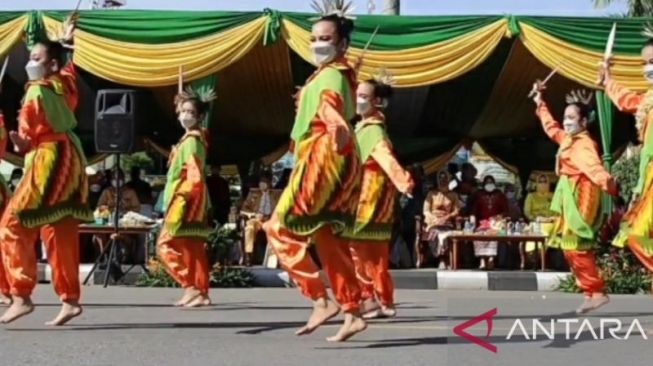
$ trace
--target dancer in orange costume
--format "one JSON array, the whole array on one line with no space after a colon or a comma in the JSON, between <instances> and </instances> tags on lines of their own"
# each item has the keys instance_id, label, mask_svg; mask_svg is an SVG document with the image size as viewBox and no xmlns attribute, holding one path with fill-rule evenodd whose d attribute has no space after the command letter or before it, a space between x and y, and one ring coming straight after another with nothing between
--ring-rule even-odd
<instances>
[{"instance_id":1,"label":"dancer in orange costume","mask_svg":"<svg viewBox=\"0 0 653 366\"><path fill-rule=\"evenodd\" d=\"M2 260L2 254L0 250L0 305L11 305L11 300L10 287L4 270L4 266ZM3 213L8 201L11 196L10 190L2 176L0 176L0 215ZM8 135L6 131L3 112L0 110L0 159L4 156L6 149Z\"/></svg>"},{"instance_id":2,"label":"dancer in orange costume","mask_svg":"<svg viewBox=\"0 0 653 366\"><path fill-rule=\"evenodd\" d=\"M605 86L607 94L621 111L634 114L639 138L642 145L640 152L639 181L634 190L634 196L630 208L624 217L620 232L613 242L617 246L622 247L626 244L645 267L653 275L653 29L649 27L645 32L649 39L642 48L641 55L644 66L643 73L650 86L646 93L636 93L623 87L610 77L609 68L609 62L602 63L599 78Z\"/></svg>"},{"instance_id":3,"label":"dancer in orange costume","mask_svg":"<svg viewBox=\"0 0 653 366\"><path fill-rule=\"evenodd\" d=\"M205 130L200 126L215 95L212 90L206 90L201 95L188 88L188 91L179 96L176 101L179 120L185 132L180 141L171 151L163 200L165 211L163 227L157 242L157 253L166 270L184 289L184 294L174 306L198 307L210 305L211 301L208 294L210 269L204 244L211 230L208 224L209 198L205 178L205 166L208 144Z\"/></svg>"},{"instance_id":4,"label":"dancer in orange costume","mask_svg":"<svg viewBox=\"0 0 653 366\"><path fill-rule=\"evenodd\" d=\"M361 119L356 126L356 135L363 166L361 193L356 215L354 240L351 247L362 292L364 318L375 318L381 316L392 317L396 315L394 307L394 285L388 269L390 244L394 214L395 198L398 191L409 196L415 184L409 173L401 167L393 153L392 147L385 129L385 117L382 112L392 94L392 78L385 72L381 72L376 78L360 83L357 89L357 113ZM380 309L375 299L375 295L381 305Z\"/></svg>"},{"instance_id":5,"label":"dancer in orange costume","mask_svg":"<svg viewBox=\"0 0 653 366\"><path fill-rule=\"evenodd\" d=\"M352 234L360 180L360 165L353 131L349 121L355 116L355 73L344 58L350 39L353 23L345 14L349 6L338 0L333 3L325 1L323 13L312 27L311 48L318 68L299 93L297 114L291 135L296 162L289 181L271 218L264 226L270 244L281 263L306 297L313 301L313 311L306 325L297 331L297 335L308 334L339 312L338 306L328 299L326 289L318 275L318 268L307 253L310 238L314 239L318 254L335 296L345 314L345 322L336 334L326 340L333 341L344 341L367 327L359 312L360 292L347 237Z\"/></svg>"},{"instance_id":6,"label":"dancer in orange costume","mask_svg":"<svg viewBox=\"0 0 653 366\"><path fill-rule=\"evenodd\" d=\"M568 105L565 110L563 127L552 117L546 104L542 98L543 85L537 81L534 86L535 95L534 100L537 106L536 113L540 119L545 133L556 143L560 145L557 156L556 172L560 178L552 202L551 209L559 215L548 245L562 249L580 288L584 295L584 303L576 310L579 315L599 308L610 301L605 291L604 284L595 261L593 250L597 232L602 222L601 211L601 189L614 197L618 193L615 181L601 163L597 146L586 129L590 117L589 104L591 97L580 92L574 92L567 97Z\"/></svg>"},{"instance_id":7,"label":"dancer in orange costume","mask_svg":"<svg viewBox=\"0 0 653 366\"><path fill-rule=\"evenodd\" d=\"M37 281L37 267L33 245L39 234L44 243L53 274L53 285L63 304L60 313L47 325L61 325L81 314L79 275L79 244L78 225L80 221L93 221L92 213L87 204L88 188L87 178L84 170L86 163L80 140L73 132L77 123L73 111L77 104L78 97L75 72L72 62L61 68L62 44L49 41L38 43L32 48L26 70L30 79L19 117L18 132L11 132L10 137L17 151L26 153L25 174L9 202L0 222L0 241L5 269L13 302L0 319L2 323L10 322L33 311L31 295ZM71 16L64 24L65 29L64 40L71 41L74 29L74 20Z\"/></svg>"}]
</instances>

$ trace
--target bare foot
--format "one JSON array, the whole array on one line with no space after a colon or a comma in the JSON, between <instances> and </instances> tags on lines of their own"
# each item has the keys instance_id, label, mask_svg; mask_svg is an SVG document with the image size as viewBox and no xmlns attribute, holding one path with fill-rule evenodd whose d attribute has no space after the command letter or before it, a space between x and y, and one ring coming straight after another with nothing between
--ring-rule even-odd
<instances>
[{"instance_id":1,"label":"bare foot","mask_svg":"<svg viewBox=\"0 0 653 366\"><path fill-rule=\"evenodd\" d=\"M207 306L211 305L211 301L208 295L206 294L200 294L197 296L191 301L185 304L184 306L190 308Z\"/></svg>"},{"instance_id":2,"label":"bare foot","mask_svg":"<svg viewBox=\"0 0 653 366\"><path fill-rule=\"evenodd\" d=\"M10 296L7 296L3 294L0 294L0 305L7 305L7 306L12 304L12 300Z\"/></svg>"},{"instance_id":3,"label":"bare foot","mask_svg":"<svg viewBox=\"0 0 653 366\"><path fill-rule=\"evenodd\" d=\"M356 334L363 331L368 327L365 321L359 314L345 313L345 322L336 334L336 335L327 338L326 340L330 342L343 342L347 340Z\"/></svg>"},{"instance_id":4,"label":"bare foot","mask_svg":"<svg viewBox=\"0 0 653 366\"><path fill-rule=\"evenodd\" d=\"M384 306L385 307L382 307L381 312L385 318L393 318L395 317L397 313L396 309L392 306Z\"/></svg>"},{"instance_id":5,"label":"bare foot","mask_svg":"<svg viewBox=\"0 0 653 366\"><path fill-rule=\"evenodd\" d=\"M313 311L308 320L306 325L296 331L295 335L299 336L309 334L330 319L336 316L340 311L339 307L335 303L328 299L323 298L317 300L314 302Z\"/></svg>"},{"instance_id":6,"label":"bare foot","mask_svg":"<svg viewBox=\"0 0 653 366\"><path fill-rule=\"evenodd\" d=\"M576 309L576 314L581 315L579 314L584 314L592 310L592 298L589 296L585 296L583 302L580 307Z\"/></svg>"},{"instance_id":7,"label":"bare foot","mask_svg":"<svg viewBox=\"0 0 653 366\"><path fill-rule=\"evenodd\" d=\"M606 294L600 293L594 293L591 299L591 305L592 303L591 311L596 310L605 305L609 303L610 299L609 298Z\"/></svg>"},{"instance_id":8,"label":"bare foot","mask_svg":"<svg viewBox=\"0 0 653 366\"><path fill-rule=\"evenodd\" d=\"M360 312L363 314L371 312L379 309L380 307L379 303L372 297L372 298L365 299L361 304L360 308Z\"/></svg>"},{"instance_id":9,"label":"bare foot","mask_svg":"<svg viewBox=\"0 0 653 366\"><path fill-rule=\"evenodd\" d=\"M12 322L23 316L30 314L34 310L34 306L30 298L30 297L13 296L13 301L10 307L6 311L0 318L0 323L5 324Z\"/></svg>"},{"instance_id":10,"label":"bare foot","mask_svg":"<svg viewBox=\"0 0 653 366\"><path fill-rule=\"evenodd\" d=\"M51 326L60 326L65 324L72 319L82 314L83 311L77 300L70 301L63 301L61 309L58 315L52 320L45 323L46 325Z\"/></svg>"},{"instance_id":11,"label":"bare foot","mask_svg":"<svg viewBox=\"0 0 653 366\"><path fill-rule=\"evenodd\" d=\"M174 306L179 307L184 306L192 301L201 294L200 293L199 291L193 287L189 287L187 288L186 288L184 293L180 299L176 302L175 301Z\"/></svg>"}]
</instances>

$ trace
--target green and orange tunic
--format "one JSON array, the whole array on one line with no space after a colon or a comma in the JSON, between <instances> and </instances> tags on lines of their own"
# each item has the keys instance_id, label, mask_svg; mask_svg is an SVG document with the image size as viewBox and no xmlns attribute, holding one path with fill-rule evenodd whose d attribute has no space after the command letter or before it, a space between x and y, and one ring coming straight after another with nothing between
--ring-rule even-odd
<instances>
[{"instance_id":1,"label":"green and orange tunic","mask_svg":"<svg viewBox=\"0 0 653 366\"><path fill-rule=\"evenodd\" d=\"M171 238L190 238L206 240L211 230L208 224L209 198L205 178L205 164L208 145L205 131L201 129L192 129L186 133L172 150L169 158L167 179L163 194L163 206L165 210L163 229Z\"/></svg>"},{"instance_id":2,"label":"green and orange tunic","mask_svg":"<svg viewBox=\"0 0 653 366\"><path fill-rule=\"evenodd\" d=\"M356 214L355 224L354 239L368 241L388 242L391 238L395 204L395 200L398 190L405 193L409 193L415 185L409 173L405 171L397 161L392 150L392 146L386 132L384 115L378 111L372 115L365 118L356 125L356 138L358 143L363 170L361 191Z\"/></svg>"},{"instance_id":3,"label":"green and orange tunic","mask_svg":"<svg viewBox=\"0 0 653 366\"><path fill-rule=\"evenodd\" d=\"M564 250L589 250L595 246L597 232L603 220L601 213L601 191L609 191L612 177L603 166L599 157L598 147L587 131L572 135L565 132L551 115L544 102L537 109L537 115L541 120L544 131L554 142L560 145L556 161L556 173L560 177L551 204L551 210L559 215L553 229L548 245L554 247L558 247Z\"/></svg>"},{"instance_id":4,"label":"green and orange tunic","mask_svg":"<svg viewBox=\"0 0 653 366\"><path fill-rule=\"evenodd\" d=\"M352 127L349 122L355 116L355 73L343 58L318 68L299 93L297 114L291 135L292 145L295 155L295 164L287 186L280 197L275 213L284 227L295 234L305 236L311 235L323 226L330 225L336 235L347 236L353 234L353 225L358 199L361 169ZM343 151L336 151L334 132L343 128L349 130L351 138Z\"/></svg>"},{"instance_id":5,"label":"green and orange tunic","mask_svg":"<svg viewBox=\"0 0 653 366\"><path fill-rule=\"evenodd\" d=\"M31 228L53 223L65 218L72 217L81 221L93 221L93 215L87 204L88 196L88 184L85 172L86 159L79 139L73 131L77 124L74 114L78 99L74 66L71 61L58 73L51 76L47 79L29 82L18 120L18 135L29 143L25 159L24 176L16 188L8 208L20 221L26 227Z\"/></svg>"},{"instance_id":6,"label":"green and orange tunic","mask_svg":"<svg viewBox=\"0 0 653 366\"><path fill-rule=\"evenodd\" d=\"M640 244L644 253L649 257L653 256L653 89L649 89L646 93L636 93L622 87L611 80L606 87L607 94L621 111L634 114L640 142L642 142L640 153L639 178L637 185L633 190L637 199L626 214L620 232L614 241L615 246L623 247L629 235L634 236Z\"/></svg>"}]
</instances>

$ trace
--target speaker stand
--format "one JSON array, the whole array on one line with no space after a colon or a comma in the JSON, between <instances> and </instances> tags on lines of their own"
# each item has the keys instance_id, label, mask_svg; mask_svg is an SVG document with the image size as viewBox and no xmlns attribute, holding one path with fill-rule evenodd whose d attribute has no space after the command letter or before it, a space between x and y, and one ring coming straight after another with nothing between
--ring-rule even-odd
<instances>
[{"instance_id":1,"label":"speaker stand","mask_svg":"<svg viewBox=\"0 0 653 366\"><path fill-rule=\"evenodd\" d=\"M89 272L83 283L85 286L106 256L104 279L103 284L104 289L108 286L109 276L113 277L114 283L120 280L134 268L136 264L132 265L126 272L122 272L121 263L116 263L117 255L121 240L119 222L122 201L121 200L121 191L124 178L119 180L120 158L120 153L115 154L116 159L116 163L114 171L114 176L117 182L116 187L116 205L113 217L113 231L107 244ZM140 266L146 272L148 272L147 268L143 262Z\"/></svg>"}]
</instances>

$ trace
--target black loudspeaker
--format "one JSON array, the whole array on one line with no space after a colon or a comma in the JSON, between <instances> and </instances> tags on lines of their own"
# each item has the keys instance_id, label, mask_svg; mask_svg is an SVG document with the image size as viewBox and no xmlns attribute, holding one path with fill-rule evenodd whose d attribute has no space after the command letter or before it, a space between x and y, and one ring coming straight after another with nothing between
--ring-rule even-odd
<instances>
[{"instance_id":1,"label":"black loudspeaker","mask_svg":"<svg viewBox=\"0 0 653 366\"><path fill-rule=\"evenodd\" d=\"M137 92L133 90L119 89L106 89L98 91L95 106L95 144L97 152L108 153L131 153L134 147L136 128L136 99Z\"/></svg>"}]
</instances>

